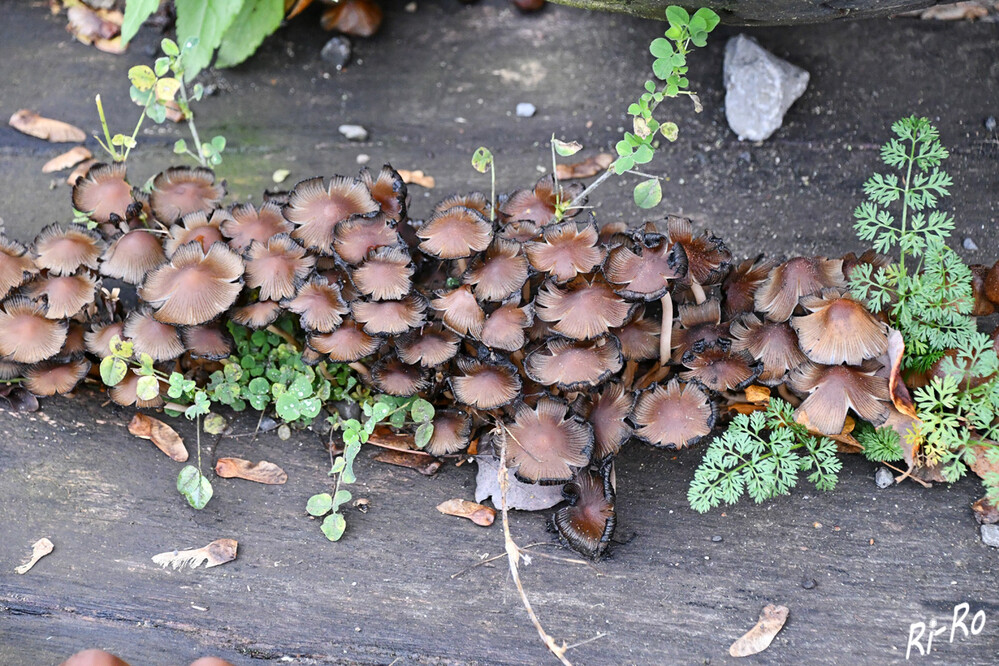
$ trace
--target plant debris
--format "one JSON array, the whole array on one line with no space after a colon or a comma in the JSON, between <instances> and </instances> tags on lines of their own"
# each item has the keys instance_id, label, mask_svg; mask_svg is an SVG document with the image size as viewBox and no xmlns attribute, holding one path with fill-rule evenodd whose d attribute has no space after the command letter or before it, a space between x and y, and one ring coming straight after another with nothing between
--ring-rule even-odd
<instances>
[{"instance_id":1,"label":"plant debris","mask_svg":"<svg viewBox=\"0 0 999 666\"><path fill-rule=\"evenodd\" d=\"M226 457L218 459L215 466L215 473L219 476L225 478L238 478L263 484L272 485L280 485L286 483L288 477L286 472L276 464L266 461L261 461L254 463L241 458Z\"/></svg>"},{"instance_id":2,"label":"plant debris","mask_svg":"<svg viewBox=\"0 0 999 666\"><path fill-rule=\"evenodd\" d=\"M55 143L66 142L83 143L88 136L81 129L65 122L44 117L31 110L23 109L14 113L9 120L9 125L22 133Z\"/></svg>"},{"instance_id":3,"label":"plant debris","mask_svg":"<svg viewBox=\"0 0 999 666\"><path fill-rule=\"evenodd\" d=\"M42 173L50 173L67 169L73 167L82 162L92 158L92 154L88 149L83 146L77 146L57 156L45 163L42 168Z\"/></svg>"},{"instance_id":4,"label":"plant debris","mask_svg":"<svg viewBox=\"0 0 999 666\"><path fill-rule=\"evenodd\" d=\"M458 498L444 501L435 508L443 514L459 517L466 518L478 525L486 527L492 525L495 519L496 513L495 509L473 502Z\"/></svg>"},{"instance_id":5,"label":"plant debris","mask_svg":"<svg viewBox=\"0 0 999 666\"><path fill-rule=\"evenodd\" d=\"M510 509L533 511L548 509L562 502L564 499L561 485L543 485L523 483L515 478L512 472L507 469L508 487L506 492L507 504ZM475 500L480 503L490 498L495 507L500 504L501 492L499 484L499 460L491 454L479 455L475 458L477 465Z\"/></svg>"},{"instance_id":6,"label":"plant debris","mask_svg":"<svg viewBox=\"0 0 999 666\"><path fill-rule=\"evenodd\" d=\"M601 153L594 156L589 157L581 162L570 164L558 164L556 168L556 174L559 180L568 180L589 178L595 176L609 168L614 161L615 157L609 153Z\"/></svg>"},{"instance_id":7,"label":"plant debris","mask_svg":"<svg viewBox=\"0 0 999 666\"><path fill-rule=\"evenodd\" d=\"M729 649L729 654L734 657L744 657L759 653L768 648L777 634L783 627L787 619L789 610L786 606L778 605L768 605L762 610L759 620L755 626L731 645Z\"/></svg>"},{"instance_id":8,"label":"plant debris","mask_svg":"<svg viewBox=\"0 0 999 666\"><path fill-rule=\"evenodd\" d=\"M156 447L176 462L184 462L188 460L189 454L180 435L170 426L159 420L141 413L136 413L130 422L128 428L130 433L140 438L151 440Z\"/></svg>"},{"instance_id":9,"label":"plant debris","mask_svg":"<svg viewBox=\"0 0 999 666\"><path fill-rule=\"evenodd\" d=\"M436 184L435 178L426 174L421 170L411 170L399 169L397 173L401 176L404 183L418 185L427 189L433 189Z\"/></svg>"},{"instance_id":10,"label":"plant debris","mask_svg":"<svg viewBox=\"0 0 999 666\"><path fill-rule=\"evenodd\" d=\"M54 544L47 538L41 538L32 545L32 554L30 559L25 563L15 568L15 572L22 575L27 573L41 558L53 552L54 548Z\"/></svg>"},{"instance_id":11,"label":"plant debris","mask_svg":"<svg viewBox=\"0 0 999 666\"><path fill-rule=\"evenodd\" d=\"M164 568L170 565L173 569L178 570L186 566L193 569L203 565L207 568L218 566L234 560L237 555L238 543L235 539L223 538L214 541L201 548L179 551L175 550L162 553L153 556L152 561Z\"/></svg>"},{"instance_id":12,"label":"plant debris","mask_svg":"<svg viewBox=\"0 0 999 666\"><path fill-rule=\"evenodd\" d=\"M440 460L420 453L413 453L391 449L379 451L373 458L375 461L389 464L416 470L426 476L432 476L438 471L442 464Z\"/></svg>"}]
</instances>

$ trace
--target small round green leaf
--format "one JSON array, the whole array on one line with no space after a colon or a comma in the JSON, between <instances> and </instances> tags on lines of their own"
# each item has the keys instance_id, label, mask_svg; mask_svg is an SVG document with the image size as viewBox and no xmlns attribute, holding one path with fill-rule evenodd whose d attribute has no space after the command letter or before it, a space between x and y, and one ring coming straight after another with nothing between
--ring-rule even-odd
<instances>
[{"instance_id":1,"label":"small round green leaf","mask_svg":"<svg viewBox=\"0 0 999 666\"><path fill-rule=\"evenodd\" d=\"M157 77L153 69L145 65L137 65L129 69L128 73L128 77L131 82L138 90L143 92L151 90L156 85Z\"/></svg>"},{"instance_id":2,"label":"small round green leaf","mask_svg":"<svg viewBox=\"0 0 999 666\"><path fill-rule=\"evenodd\" d=\"M208 413L203 420L203 428L206 433L214 435L218 435L223 433L228 425L226 419L222 416L216 413Z\"/></svg>"},{"instance_id":3,"label":"small round green leaf","mask_svg":"<svg viewBox=\"0 0 999 666\"><path fill-rule=\"evenodd\" d=\"M198 468L192 465L187 465L179 472L177 483L177 489L187 500L192 507L199 510L204 508L210 500L213 494L213 490L211 484Z\"/></svg>"},{"instance_id":4,"label":"small round green leaf","mask_svg":"<svg viewBox=\"0 0 999 666\"><path fill-rule=\"evenodd\" d=\"M493 155L486 147L480 147L473 152L472 161L472 165L475 170L481 173L485 173L493 164Z\"/></svg>"},{"instance_id":5,"label":"small round green leaf","mask_svg":"<svg viewBox=\"0 0 999 666\"><path fill-rule=\"evenodd\" d=\"M143 376L138 379L136 386L136 394L139 400L150 401L155 399L159 394L159 382L154 376Z\"/></svg>"},{"instance_id":6,"label":"small round green leaf","mask_svg":"<svg viewBox=\"0 0 999 666\"><path fill-rule=\"evenodd\" d=\"M665 58L670 56L675 52L670 41L664 38L656 38L650 45L650 51L653 56L657 58Z\"/></svg>"},{"instance_id":7,"label":"small round green leaf","mask_svg":"<svg viewBox=\"0 0 999 666\"><path fill-rule=\"evenodd\" d=\"M552 143L557 154L564 157L572 156L584 147L578 142L574 141L570 142L566 142L553 138Z\"/></svg>"},{"instance_id":8,"label":"small round green leaf","mask_svg":"<svg viewBox=\"0 0 999 666\"><path fill-rule=\"evenodd\" d=\"M322 516L328 513L333 507L333 497L328 493L320 493L312 496L308 499L306 509L309 514L316 517Z\"/></svg>"},{"instance_id":9,"label":"small round green leaf","mask_svg":"<svg viewBox=\"0 0 999 666\"><path fill-rule=\"evenodd\" d=\"M423 423L416 429L414 438L416 446L421 449L425 447L430 441L432 437L434 428L433 423Z\"/></svg>"},{"instance_id":10,"label":"small round green leaf","mask_svg":"<svg viewBox=\"0 0 999 666\"><path fill-rule=\"evenodd\" d=\"M435 414L435 410L432 404L423 398L417 398L413 403L411 407L411 415L414 422L421 423L426 423L432 420Z\"/></svg>"},{"instance_id":11,"label":"small round green leaf","mask_svg":"<svg viewBox=\"0 0 999 666\"><path fill-rule=\"evenodd\" d=\"M346 521L342 515L338 513L333 513L325 518L322 524L321 528L323 532L330 541L338 541L342 536L346 527Z\"/></svg>"},{"instance_id":12,"label":"small round green leaf","mask_svg":"<svg viewBox=\"0 0 999 666\"><path fill-rule=\"evenodd\" d=\"M634 190L634 200L637 206L644 209L652 208L660 203L662 196L660 181L654 178L645 181L637 185Z\"/></svg>"},{"instance_id":13,"label":"small round green leaf","mask_svg":"<svg viewBox=\"0 0 999 666\"><path fill-rule=\"evenodd\" d=\"M124 360L113 356L108 356L101 361L100 368L100 372L102 380L107 386L115 386L123 380L127 372L128 368Z\"/></svg>"},{"instance_id":14,"label":"small round green leaf","mask_svg":"<svg viewBox=\"0 0 999 666\"><path fill-rule=\"evenodd\" d=\"M161 42L161 48L162 52L169 56L177 56L180 52L176 42L168 38L164 38Z\"/></svg>"},{"instance_id":15,"label":"small round green leaf","mask_svg":"<svg viewBox=\"0 0 999 666\"><path fill-rule=\"evenodd\" d=\"M352 496L349 490L341 489L336 491L336 495L332 498L331 511L337 511L341 505L351 500Z\"/></svg>"},{"instance_id":16,"label":"small round green leaf","mask_svg":"<svg viewBox=\"0 0 999 666\"><path fill-rule=\"evenodd\" d=\"M677 140L678 136L678 126L672 122L666 122L661 125L660 130L663 136L668 140L672 142Z\"/></svg>"}]
</instances>

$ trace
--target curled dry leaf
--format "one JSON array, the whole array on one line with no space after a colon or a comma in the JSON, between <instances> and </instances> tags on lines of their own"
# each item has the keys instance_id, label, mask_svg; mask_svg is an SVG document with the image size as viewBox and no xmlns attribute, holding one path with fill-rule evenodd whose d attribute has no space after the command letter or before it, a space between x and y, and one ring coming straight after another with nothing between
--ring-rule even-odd
<instances>
[{"instance_id":1,"label":"curled dry leaf","mask_svg":"<svg viewBox=\"0 0 999 666\"><path fill-rule=\"evenodd\" d=\"M375 461L413 469L427 476L431 476L435 474L441 466L441 461L422 453L400 451L392 449L387 449L380 452L373 457Z\"/></svg>"},{"instance_id":2,"label":"curled dry leaf","mask_svg":"<svg viewBox=\"0 0 999 666\"><path fill-rule=\"evenodd\" d=\"M767 605L761 612L759 620L755 626L731 645L728 653L734 657L744 657L759 653L768 648L776 635L784 625L787 619L789 610L786 606L778 605Z\"/></svg>"},{"instance_id":3,"label":"curled dry leaf","mask_svg":"<svg viewBox=\"0 0 999 666\"><path fill-rule=\"evenodd\" d=\"M401 169L397 170L405 183L410 184L415 184L428 189L433 189L436 184L435 178L426 174L421 170L414 170L412 171Z\"/></svg>"},{"instance_id":4,"label":"curled dry leaf","mask_svg":"<svg viewBox=\"0 0 999 666\"><path fill-rule=\"evenodd\" d=\"M496 511L492 508L473 502L458 498L454 498L443 502L436 507L441 513L448 515L466 518L478 525L485 527L492 525L495 519Z\"/></svg>"},{"instance_id":5,"label":"curled dry leaf","mask_svg":"<svg viewBox=\"0 0 999 666\"><path fill-rule=\"evenodd\" d=\"M141 413L136 413L128 426L129 432L137 437L150 440L164 453L176 462L184 462L188 460L188 452L179 434L164 422Z\"/></svg>"},{"instance_id":6,"label":"curled dry leaf","mask_svg":"<svg viewBox=\"0 0 999 666\"><path fill-rule=\"evenodd\" d=\"M286 472L276 464L266 461L252 463L248 460L239 458L225 457L218 460L215 466L215 473L219 476L225 478L240 478L246 480L269 485L280 485L286 483L288 477Z\"/></svg>"},{"instance_id":7,"label":"curled dry leaf","mask_svg":"<svg viewBox=\"0 0 999 666\"><path fill-rule=\"evenodd\" d=\"M746 388L745 393L747 401L754 404L765 404L769 402L771 394L770 389L766 387L757 385L751 385Z\"/></svg>"},{"instance_id":8,"label":"curled dry leaf","mask_svg":"<svg viewBox=\"0 0 999 666\"><path fill-rule=\"evenodd\" d=\"M163 567L171 566L176 570L188 566L193 569L204 564L206 568L217 566L234 560L237 555L238 542L234 539L223 538L216 540L201 548L178 551L170 551L158 554L152 557L153 562Z\"/></svg>"},{"instance_id":9,"label":"curled dry leaf","mask_svg":"<svg viewBox=\"0 0 999 666\"><path fill-rule=\"evenodd\" d=\"M965 1L952 4L939 5L928 8L919 13L919 17L924 20L956 21L963 20L973 20L985 17L989 14L989 10L985 2L977 1Z\"/></svg>"},{"instance_id":10,"label":"curled dry leaf","mask_svg":"<svg viewBox=\"0 0 999 666\"><path fill-rule=\"evenodd\" d=\"M81 143L87 139L86 134L80 129L67 123L41 116L35 112L27 109L23 109L14 113L9 120L9 125L22 133L52 142L72 142Z\"/></svg>"},{"instance_id":11,"label":"curled dry leaf","mask_svg":"<svg viewBox=\"0 0 999 666\"><path fill-rule=\"evenodd\" d=\"M92 158L92 154L88 149L83 146L77 146L51 159L42 166L42 173L50 173L70 168L75 166L81 162Z\"/></svg>"},{"instance_id":12,"label":"curled dry leaf","mask_svg":"<svg viewBox=\"0 0 999 666\"><path fill-rule=\"evenodd\" d=\"M556 174L559 180L568 180L589 178L597 175L607 169L614 161L614 156L609 153L602 153L590 157L578 163L570 164L558 164L556 168Z\"/></svg>"},{"instance_id":13,"label":"curled dry leaf","mask_svg":"<svg viewBox=\"0 0 999 666\"><path fill-rule=\"evenodd\" d=\"M999 507L984 497L972 503L972 508L976 521L981 524L992 524L999 523Z\"/></svg>"},{"instance_id":14,"label":"curled dry leaf","mask_svg":"<svg viewBox=\"0 0 999 666\"><path fill-rule=\"evenodd\" d=\"M887 352L878 359L883 368L879 375L886 371L888 372L889 390L892 401L896 409L911 418L916 419L917 415L914 403L908 390L901 377L901 369L905 346L901 333L897 329L889 328Z\"/></svg>"},{"instance_id":15,"label":"curled dry leaf","mask_svg":"<svg viewBox=\"0 0 999 666\"><path fill-rule=\"evenodd\" d=\"M22 575L27 573L40 559L50 553L54 550L54 544L47 538L41 538L32 545L32 554L30 559L25 563L15 568L15 572Z\"/></svg>"},{"instance_id":16,"label":"curled dry leaf","mask_svg":"<svg viewBox=\"0 0 999 666\"><path fill-rule=\"evenodd\" d=\"M92 166L98 162L94 159L87 159L76 165L76 166L67 178L67 184L72 186L75 185L78 179L84 177Z\"/></svg>"}]
</instances>

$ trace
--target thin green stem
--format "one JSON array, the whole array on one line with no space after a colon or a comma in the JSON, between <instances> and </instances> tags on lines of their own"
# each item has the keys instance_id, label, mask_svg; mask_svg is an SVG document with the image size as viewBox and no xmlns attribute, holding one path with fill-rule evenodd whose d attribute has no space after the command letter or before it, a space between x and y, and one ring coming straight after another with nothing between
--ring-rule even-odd
<instances>
[{"instance_id":1,"label":"thin green stem","mask_svg":"<svg viewBox=\"0 0 999 666\"><path fill-rule=\"evenodd\" d=\"M110 131L107 123L102 103L101 96L98 94L95 99L100 119L105 136L106 144L102 144L106 151L110 153L115 162L122 161L113 146L111 139Z\"/></svg>"},{"instance_id":2,"label":"thin green stem","mask_svg":"<svg viewBox=\"0 0 999 666\"><path fill-rule=\"evenodd\" d=\"M496 215L496 174L495 159L490 161L491 186L490 209L490 221L494 223Z\"/></svg>"},{"instance_id":3,"label":"thin green stem","mask_svg":"<svg viewBox=\"0 0 999 666\"><path fill-rule=\"evenodd\" d=\"M197 160L203 166L208 166L206 159L203 154L202 145L194 121L194 116L190 109L188 96L182 74L179 78L180 84L180 93L183 103L183 111L187 117L188 126L191 132L197 153Z\"/></svg>"},{"instance_id":4,"label":"thin green stem","mask_svg":"<svg viewBox=\"0 0 999 666\"><path fill-rule=\"evenodd\" d=\"M902 195L902 206L900 238L904 238L907 230L908 199L908 195L910 187L912 168L915 161L915 155L917 140L915 136L911 139L911 147ZM900 274L905 275L905 250L900 248L900 260L899 264Z\"/></svg>"}]
</instances>

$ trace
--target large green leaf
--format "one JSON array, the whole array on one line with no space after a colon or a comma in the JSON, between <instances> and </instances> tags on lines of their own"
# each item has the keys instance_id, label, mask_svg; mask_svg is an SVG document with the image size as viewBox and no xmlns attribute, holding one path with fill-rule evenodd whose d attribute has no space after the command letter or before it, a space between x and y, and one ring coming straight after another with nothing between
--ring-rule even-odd
<instances>
[{"instance_id":1,"label":"large green leaf","mask_svg":"<svg viewBox=\"0 0 999 666\"><path fill-rule=\"evenodd\" d=\"M214 52L221 42L223 36L235 19L243 4L243 0L175 0L177 15L176 27L179 43L184 44L192 38L197 38L197 43L185 56L185 79L189 81L210 63Z\"/></svg>"},{"instance_id":2,"label":"large green leaf","mask_svg":"<svg viewBox=\"0 0 999 666\"><path fill-rule=\"evenodd\" d=\"M121 40L123 44L127 44L134 37L138 30L148 17L158 9L161 0L127 0L124 16L121 28Z\"/></svg>"},{"instance_id":3,"label":"large green leaf","mask_svg":"<svg viewBox=\"0 0 999 666\"><path fill-rule=\"evenodd\" d=\"M244 0L242 8L237 16L223 36L219 48L216 64L220 67L228 67L241 63L255 52L264 39L279 27L284 13L284 0Z\"/></svg>"}]
</instances>

